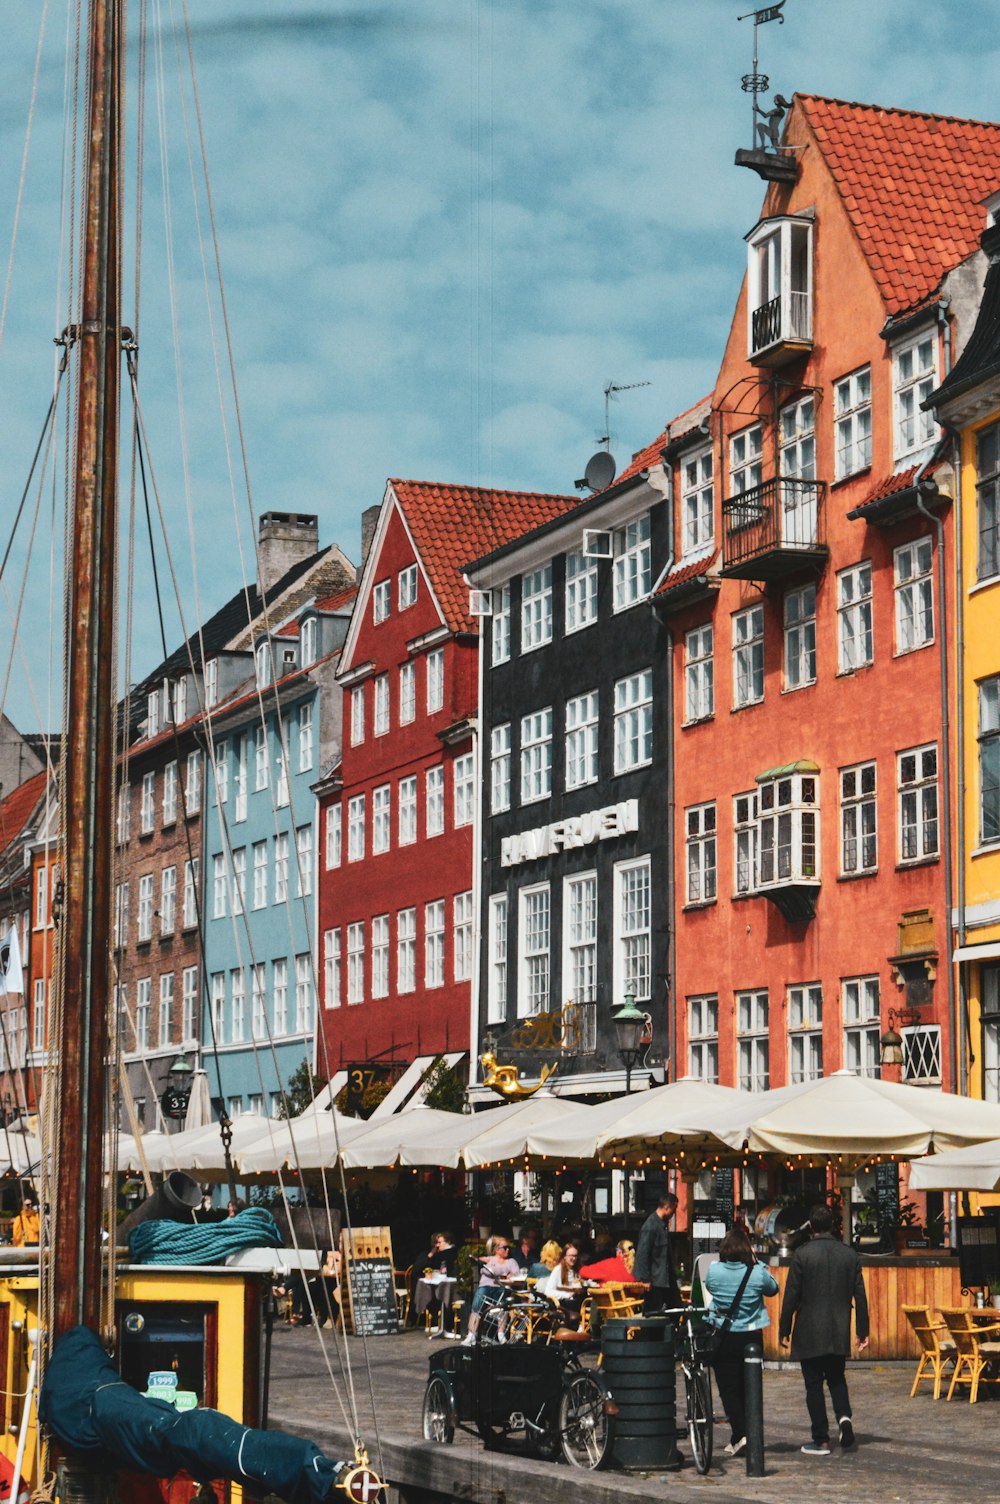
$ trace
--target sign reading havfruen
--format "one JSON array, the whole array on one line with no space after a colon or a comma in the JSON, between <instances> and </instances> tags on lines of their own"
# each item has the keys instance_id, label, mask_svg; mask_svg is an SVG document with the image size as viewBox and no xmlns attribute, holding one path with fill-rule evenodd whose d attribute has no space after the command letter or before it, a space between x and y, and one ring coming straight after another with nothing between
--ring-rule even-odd
<instances>
[{"instance_id":1,"label":"sign reading havfruen","mask_svg":"<svg viewBox=\"0 0 1000 1504\"><path fill-rule=\"evenodd\" d=\"M630 833L638 830L638 799L630 799L604 808L504 838L501 843L501 867L508 867L550 856L557 851L583 847Z\"/></svg>"}]
</instances>

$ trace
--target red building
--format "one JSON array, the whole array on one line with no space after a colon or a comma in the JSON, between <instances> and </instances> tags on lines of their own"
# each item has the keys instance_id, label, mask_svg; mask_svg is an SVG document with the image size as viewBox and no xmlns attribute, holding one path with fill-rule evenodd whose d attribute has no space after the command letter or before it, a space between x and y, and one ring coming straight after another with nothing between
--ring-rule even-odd
<instances>
[{"instance_id":1,"label":"red building","mask_svg":"<svg viewBox=\"0 0 1000 1504\"><path fill-rule=\"evenodd\" d=\"M956 1088L949 930L950 750L947 646L952 633L953 477L939 431L922 405L969 334L986 263L976 247L985 218L979 202L1000 181L1000 128L796 95L785 128L785 149L764 163L769 182L760 220L748 235L748 267L714 394L662 437L674 477L675 562L659 590L659 607L672 629L676 925L673 967L673 1077L688 1073L749 1088L779 1086L843 1069L878 1075L881 1037L892 1024L903 1034L903 1080Z\"/></svg>"},{"instance_id":2,"label":"red building","mask_svg":"<svg viewBox=\"0 0 1000 1504\"><path fill-rule=\"evenodd\" d=\"M475 728L478 682L478 633L461 565L556 515L574 502L567 498L391 480L378 513L341 662L344 725L341 760L318 786L323 849L319 895L321 1021L316 1069L327 1076L343 1064L370 1061L399 1065L449 1052L457 1056L469 1049L475 926L473 824L478 815L479 772Z\"/></svg>"},{"instance_id":3,"label":"red building","mask_svg":"<svg viewBox=\"0 0 1000 1504\"><path fill-rule=\"evenodd\" d=\"M47 796L49 776L44 770L27 779L0 801L0 942L15 932L20 975L15 964L0 983L0 1123L13 1116L36 1108L40 1084L31 1068L31 1028L39 1026L28 1017L31 1008L33 967L51 966L53 931L52 904L55 874L52 862L32 863L33 844L50 811ZM40 1010L40 1028L45 1028L45 996Z\"/></svg>"}]
</instances>

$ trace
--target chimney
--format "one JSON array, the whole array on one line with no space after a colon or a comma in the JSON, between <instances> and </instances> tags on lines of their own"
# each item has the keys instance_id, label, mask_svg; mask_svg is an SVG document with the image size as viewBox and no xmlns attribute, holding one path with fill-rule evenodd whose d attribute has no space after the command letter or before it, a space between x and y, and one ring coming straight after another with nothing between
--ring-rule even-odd
<instances>
[{"instance_id":1,"label":"chimney","mask_svg":"<svg viewBox=\"0 0 1000 1504\"><path fill-rule=\"evenodd\" d=\"M277 512L267 512L260 517L258 548L259 572L258 588L263 595L294 566L318 552L318 519L315 515Z\"/></svg>"},{"instance_id":2,"label":"chimney","mask_svg":"<svg viewBox=\"0 0 1000 1504\"><path fill-rule=\"evenodd\" d=\"M382 505L376 505L363 510L361 520L361 567L363 568L367 560L377 527Z\"/></svg>"}]
</instances>

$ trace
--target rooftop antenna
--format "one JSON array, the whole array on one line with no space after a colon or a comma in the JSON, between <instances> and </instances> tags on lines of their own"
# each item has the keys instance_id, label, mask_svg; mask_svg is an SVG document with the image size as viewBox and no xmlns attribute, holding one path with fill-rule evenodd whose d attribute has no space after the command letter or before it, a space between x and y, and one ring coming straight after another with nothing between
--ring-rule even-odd
<instances>
[{"instance_id":1,"label":"rooftop antenna","mask_svg":"<svg viewBox=\"0 0 1000 1504\"><path fill-rule=\"evenodd\" d=\"M774 3L738 16L737 20L754 19L752 71L741 78L742 92L751 94L751 149L736 152L736 164L750 167L766 180L795 182L798 167L793 157L783 152L779 141L782 120L791 103L780 94L775 93L773 109L764 110L759 107L758 98L769 89L769 76L759 71L758 48L758 27L773 21L784 24L785 17L782 13L786 0Z\"/></svg>"},{"instance_id":2,"label":"rooftop antenna","mask_svg":"<svg viewBox=\"0 0 1000 1504\"><path fill-rule=\"evenodd\" d=\"M592 493L606 489L614 479L616 472L616 464L610 452L610 403L619 393L653 385L649 380L623 385L610 380L604 387L605 415L605 433L596 440L602 447L589 460L583 477L574 482L575 488L580 491L588 490Z\"/></svg>"}]
</instances>

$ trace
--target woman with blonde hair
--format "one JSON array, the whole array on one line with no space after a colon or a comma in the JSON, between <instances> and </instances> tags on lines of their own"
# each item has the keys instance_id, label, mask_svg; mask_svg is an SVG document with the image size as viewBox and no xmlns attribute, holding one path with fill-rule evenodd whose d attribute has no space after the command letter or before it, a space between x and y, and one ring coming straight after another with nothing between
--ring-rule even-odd
<instances>
[{"instance_id":1,"label":"woman with blonde hair","mask_svg":"<svg viewBox=\"0 0 1000 1504\"><path fill-rule=\"evenodd\" d=\"M505 1283L518 1277L521 1271L515 1259L511 1257L511 1239L500 1235L494 1235L487 1240L487 1257L480 1261L481 1271L479 1284L473 1297L467 1335L463 1345L474 1345L479 1327L482 1310L487 1306L495 1304Z\"/></svg>"},{"instance_id":2,"label":"woman with blonde hair","mask_svg":"<svg viewBox=\"0 0 1000 1504\"><path fill-rule=\"evenodd\" d=\"M529 1266L528 1273L529 1277L537 1281L536 1289L540 1292L544 1289L544 1282L562 1257L562 1247L556 1240L549 1240L543 1246L540 1251L536 1262Z\"/></svg>"},{"instance_id":3,"label":"woman with blonde hair","mask_svg":"<svg viewBox=\"0 0 1000 1504\"><path fill-rule=\"evenodd\" d=\"M575 1326L579 1323L581 1307L585 1292L577 1267L579 1252L577 1244L571 1240L565 1244L561 1258L552 1271L545 1284L545 1295L558 1304L568 1325Z\"/></svg>"}]
</instances>

